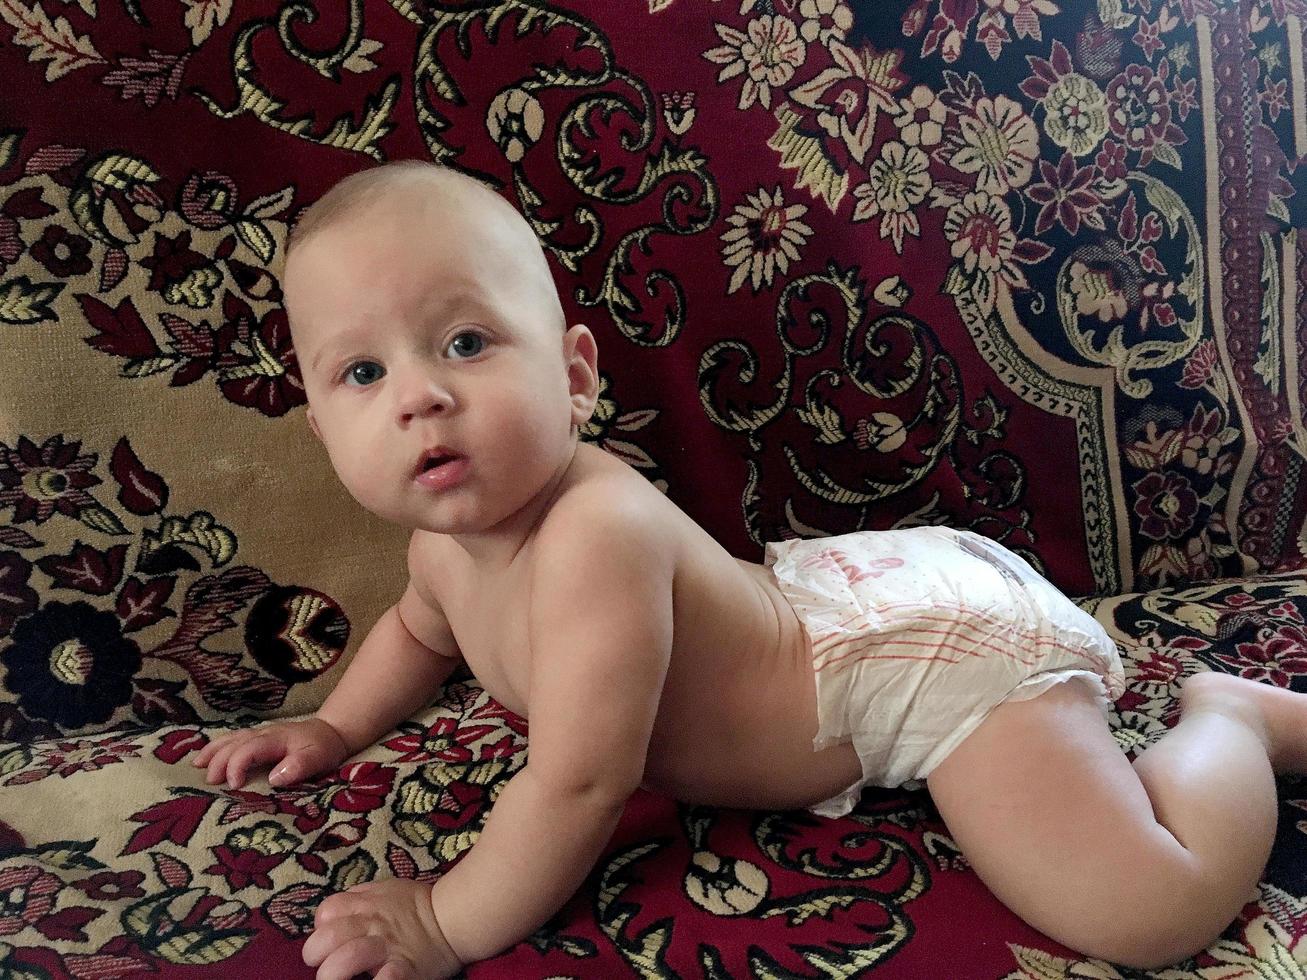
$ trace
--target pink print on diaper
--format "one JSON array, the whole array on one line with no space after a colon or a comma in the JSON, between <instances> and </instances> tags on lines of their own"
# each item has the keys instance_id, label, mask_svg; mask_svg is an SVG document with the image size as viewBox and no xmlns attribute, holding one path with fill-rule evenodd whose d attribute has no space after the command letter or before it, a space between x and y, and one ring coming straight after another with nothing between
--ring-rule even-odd
<instances>
[{"instance_id":1,"label":"pink print on diaper","mask_svg":"<svg viewBox=\"0 0 1307 980\"><path fill-rule=\"evenodd\" d=\"M834 572L846 578L851 585L867 579L880 577L885 570L902 567L905 562L900 558L892 557L875 559L862 563L837 548L831 548L811 556L801 563L800 568L820 568Z\"/></svg>"}]
</instances>

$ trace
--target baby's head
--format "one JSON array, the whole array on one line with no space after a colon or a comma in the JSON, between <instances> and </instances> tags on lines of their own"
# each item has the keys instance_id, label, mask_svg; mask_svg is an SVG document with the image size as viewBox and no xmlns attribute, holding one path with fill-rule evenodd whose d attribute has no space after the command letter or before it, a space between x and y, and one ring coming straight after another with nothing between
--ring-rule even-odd
<instances>
[{"instance_id":1,"label":"baby's head","mask_svg":"<svg viewBox=\"0 0 1307 980\"><path fill-rule=\"evenodd\" d=\"M544 254L530 226L507 201L472 177L432 164L411 161L377 167L343 179L304 214L290 237L283 280L285 303L309 404L308 418L346 488L367 509L399 524L452 534L489 530L530 504L570 463L580 426L594 409L598 384L594 338L583 324L568 328Z\"/></svg>"}]
</instances>

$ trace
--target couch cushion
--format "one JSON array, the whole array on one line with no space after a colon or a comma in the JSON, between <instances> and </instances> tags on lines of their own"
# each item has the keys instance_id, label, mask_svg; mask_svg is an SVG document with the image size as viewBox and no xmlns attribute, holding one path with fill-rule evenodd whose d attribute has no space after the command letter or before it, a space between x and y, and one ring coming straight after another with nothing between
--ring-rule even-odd
<instances>
[{"instance_id":1,"label":"couch cushion","mask_svg":"<svg viewBox=\"0 0 1307 980\"><path fill-rule=\"evenodd\" d=\"M167 975L182 965L209 966L232 978L308 975L297 954L323 896L380 874L432 880L470 847L500 787L524 761L524 724L464 677L449 684L438 703L332 773L301 786L272 791L261 776L239 790L210 787L187 761L220 728L168 725L155 730L41 740L0 752L0 962L21 977L21 965L41 966L53 976L121 976L152 965ZM970 977L1120 976L1104 963L1089 963L1030 929L997 903L966 865L925 794L869 790L851 816L832 822L801 812L757 813L689 807L641 791L633 798L605 855L576 898L540 934L468 972L473 977L734 976L813 975L820 968L844 976L875 965L878 978L931 976L960 956ZM1266 682L1302 687L1307 674L1303 645L1307 579L1283 577L1136 593L1086 604L1120 645L1129 686L1110 719L1123 750L1134 755L1176 722L1175 695L1182 678L1200 670L1223 670ZM1303 903L1307 783L1282 784L1281 831L1260 889L1220 942L1170 978L1213 976L1252 962L1307 964L1307 907Z\"/></svg>"}]
</instances>

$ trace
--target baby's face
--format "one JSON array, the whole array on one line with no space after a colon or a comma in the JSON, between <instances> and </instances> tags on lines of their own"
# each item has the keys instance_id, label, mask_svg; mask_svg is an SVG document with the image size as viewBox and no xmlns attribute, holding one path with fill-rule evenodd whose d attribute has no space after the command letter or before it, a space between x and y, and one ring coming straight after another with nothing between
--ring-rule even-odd
<instances>
[{"instance_id":1,"label":"baby's face","mask_svg":"<svg viewBox=\"0 0 1307 980\"><path fill-rule=\"evenodd\" d=\"M442 533L473 533L491 528L529 503L571 459L573 425L583 423L592 409L593 346L588 330L580 324L565 332L554 288L527 227L511 211L453 194L405 191L366 213L320 230L296 249L288 261L283 288L309 404L309 418L344 485L359 503L385 520Z\"/></svg>"}]
</instances>

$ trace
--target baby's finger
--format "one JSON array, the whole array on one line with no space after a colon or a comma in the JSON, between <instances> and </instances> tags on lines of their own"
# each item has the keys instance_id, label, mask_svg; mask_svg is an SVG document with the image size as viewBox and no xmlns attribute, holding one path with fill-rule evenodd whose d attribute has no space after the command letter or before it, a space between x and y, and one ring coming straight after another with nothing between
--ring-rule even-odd
<instances>
[{"instance_id":1,"label":"baby's finger","mask_svg":"<svg viewBox=\"0 0 1307 980\"><path fill-rule=\"evenodd\" d=\"M227 741L221 746L210 761L206 781L210 783L228 783L234 786L231 782L231 761L234 755L258 736L249 732L243 732Z\"/></svg>"},{"instance_id":2,"label":"baby's finger","mask_svg":"<svg viewBox=\"0 0 1307 980\"><path fill-rule=\"evenodd\" d=\"M285 756L286 748L284 737L276 734L268 734L254 737L241 744L229 759L227 770L229 784L234 788L242 786L251 768L269 762L279 761Z\"/></svg>"},{"instance_id":3,"label":"baby's finger","mask_svg":"<svg viewBox=\"0 0 1307 980\"><path fill-rule=\"evenodd\" d=\"M244 740L243 735L237 735L223 741L217 748L208 761L206 776L206 783L211 784L222 782L226 780L227 761L235 750Z\"/></svg>"},{"instance_id":4,"label":"baby's finger","mask_svg":"<svg viewBox=\"0 0 1307 980\"><path fill-rule=\"evenodd\" d=\"M334 921L329 927L316 927L305 942L301 953L303 962L308 966L314 967L324 963L334 952L351 941L366 935L365 923L357 917L348 917Z\"/></svg>"},{"instance_id":5,"label":"baby's finger","mask_svg":"<svg viewBox=\"0 0 1307 980\"><path fill-rule=\"evenodd\" d=\"M233 737L232 732L223 735L211 738L197 753L192 760L192 765L197 767L206 766L209 760L222 745Z\"/></svg>"},{"instance_id":6,"label":"baby's finger","mask_svg":"<svg viewBox=\"0 0 1307 980\"><path fill-rule=\"evenodd\" d=\"M269 775L269 784L277 786L293 785L328 768L334 762L329 757L327 751L317 744L292 747L286 754L284 760Z\"/></svg>"},{"instance_id":7,"label":"baby's finger","mask_svg":"<svg viewBox=\"0 0 1307 980\"><path fill-rule=\"evenodd\" d=\"M317 980L347 980L361 973L369 974L383 965L386 959L385 943L379 935L361 935L337 947L320 966L316 975Z\"/></svg>"}]
</instances>

